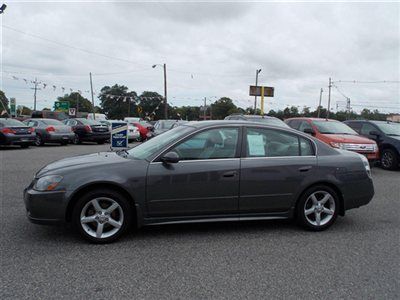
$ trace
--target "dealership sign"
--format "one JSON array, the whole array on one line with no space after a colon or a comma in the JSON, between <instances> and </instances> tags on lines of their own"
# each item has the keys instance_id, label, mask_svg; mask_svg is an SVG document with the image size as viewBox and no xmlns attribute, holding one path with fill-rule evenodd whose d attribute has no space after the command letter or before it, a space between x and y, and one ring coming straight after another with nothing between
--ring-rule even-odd
<instances>
[{"instance_id":1,"label":"dealership sign","mask_svg":"<svg viewBox=\"0 0 400 300\"><path fill-rule=\"evenodd\" d=\"M125 122L112 122L111 129L111 149L124 149L128 148L128 124Z\"/></svg>"},{"instance_id":2,"label":"dealership sign","mask_svg":"<svg viewBox=\"0 0 400 300\"><path fill-rule=\"evenodd\" d=\"M11 116L15 117L16 115L16 99L14 98L10 98L10 112Z\"/></svg>"},{"instance_id":3,"label":"dealership sign","mask_svg":"<svg viewBox=\"0 0 400 300\"><path fill-rule=\"evenodd\" d=\"M55 101L54 105L54 109L55 111L68 113L69 112L69 108L70 106L68 101Z\"/></svg>"}]
</instances>

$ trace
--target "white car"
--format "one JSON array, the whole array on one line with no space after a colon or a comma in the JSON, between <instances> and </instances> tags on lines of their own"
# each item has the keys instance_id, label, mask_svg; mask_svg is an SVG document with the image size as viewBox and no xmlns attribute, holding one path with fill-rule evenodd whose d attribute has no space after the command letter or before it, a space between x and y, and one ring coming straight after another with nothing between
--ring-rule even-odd
<instances>
[{"instance_id":1,"label":"white car","mask_svg":"<svg viewBox=\"0 0 400 300\"><path fill-rule=\"evenodd\" d=\"M125 116L124 121L130 123L137 122L137 123L141 121L143 121L143 119L139 117L126 117Z\"/></svg>"},{"instance_id":2,"label":"white car","mask_svg":"<svg viewBox=\"0 0 400 300\"><path fill-rule=\"evenodd\" d=\"M140 136L140 133L137 127L132 124L128 123L128 141L139 140Z\"/></svg>"}]
</instances>

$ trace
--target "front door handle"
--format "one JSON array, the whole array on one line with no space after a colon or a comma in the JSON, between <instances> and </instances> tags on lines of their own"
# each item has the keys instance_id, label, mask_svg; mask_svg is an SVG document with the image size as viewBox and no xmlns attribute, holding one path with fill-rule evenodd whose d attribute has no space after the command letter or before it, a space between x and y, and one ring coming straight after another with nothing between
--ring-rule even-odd
<instances>
[{"instance_id":1,"label":"front door handle","mask_svg":"<svg viewBox=\"0 0 400 300\"><path fill-rule=\"evenodd\" d=\"M237 172L235 171L228 171L230 172L225 172L223 175L223 177L232 177L236 176Z\"/></svg>"},{"instance_id":2,"label":"front door handle","mask_svg":"<svg viewBox=\"0 0 400 300\"><path fill-rule=\"evenodd\" d=\"M305 172L309 171L312 167L313 166L302 166L304 167L300 167L298 170L301 172Z\"/></svg>"}]
</instances>

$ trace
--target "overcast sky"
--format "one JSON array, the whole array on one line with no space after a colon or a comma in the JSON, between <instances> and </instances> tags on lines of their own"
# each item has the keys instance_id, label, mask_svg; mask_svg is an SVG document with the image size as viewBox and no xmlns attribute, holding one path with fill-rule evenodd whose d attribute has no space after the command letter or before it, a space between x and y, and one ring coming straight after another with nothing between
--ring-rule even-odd
<instances>
[{"instance_id":1,"label":"overcast sky","mask_svg":"<svg viewBox=\"0 0 400 300\"><path fill-rule=\"evenodd\" d=\"M317 107L320 89L324 88L323 105L327 105L328 78L332 77L337 87L332 89L332 108L344 109L346 96L351 98L354 110L359 110L363 106L387 112L400 112L399 88L400 72L400 3L394 3L151 3L115 2L59 3L34 3L5 0L8 6L1 18L2 66L2 88L8 97L15 97L18 103L33 107L33 84L25 84L23 78L29 81L37 79L49 85L38 92L38 108L52 107L55 99L63 94L61 88L82 90L85 97L90 98L89 72L93 73L94 88L97 92L105 85L122 84L139 93L145 90L163 92L163 80L162 67L152 68L153 64L167 63L169 101L174 105L201 105L204 96L213 101L222 96L230 97L243 108L253 105L254 98L249 96L249 85L254 84L256 68L261 68L259 84L275 87L275 98L268 98L266 110L283 108L289 105ZM390 83L345 83L338 80L375 81L398 81Z\"/></svg>"}]
</instances>

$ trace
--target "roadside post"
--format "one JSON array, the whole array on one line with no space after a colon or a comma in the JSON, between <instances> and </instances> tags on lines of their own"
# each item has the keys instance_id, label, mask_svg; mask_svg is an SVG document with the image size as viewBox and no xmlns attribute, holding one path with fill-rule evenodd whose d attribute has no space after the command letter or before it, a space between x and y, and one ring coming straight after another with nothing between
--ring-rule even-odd
<instances>
[{"instance_id":1,"label":"roadside post","mask_svg":"<svg viewBox=\"0 0 400 300\"><path fill-rule=\"evenodd\" d=\"M274 87L260 86L252 86L251 84L249 92L250 97L251 96L261 96L261 115L264 115L264 97L274 97Z\"/></svg>"},{"instance_id":2,"label":"roadside post","mask_svg":"<svg viewBox=\"0 0 400 300\"><path fill-rule=\"evenodd\" d=\"M69 116L75 116L76 114L76 108L69 108L69 112L68 110Z\"/></svg>"},{"instance_id":3,"label":"roadside post","mask_svg":"<svg viewBox=\"0 0 400 300\"><path fill-rule=\"evenodd\" d=\"M16 99L14 98L10 98L10 113L11 117L16 117Z\"/></svg>"},{"instance_id":4,"label":"roadside post","mask_svg":"<svg viewBox=\"0 0 400 300\"><path fill-rule=\"evenodd\" d=\"M111 150L117 150L128 149L128 124L125 122L112 122L111 127Z\"/></svg>"}]
</instances>

